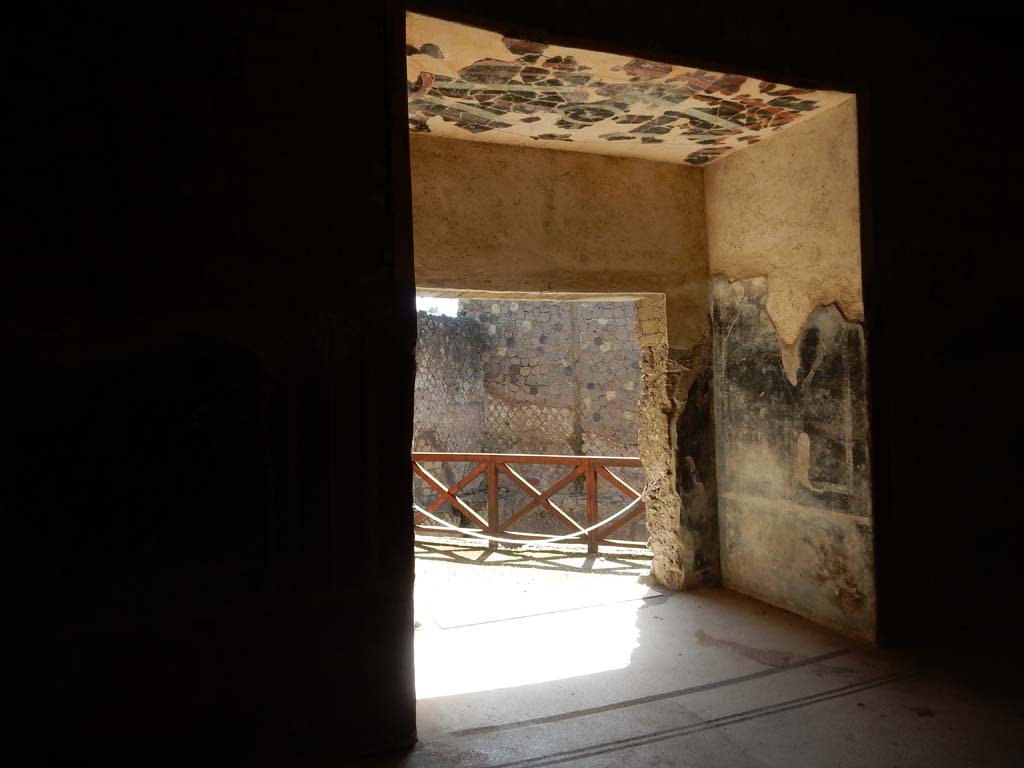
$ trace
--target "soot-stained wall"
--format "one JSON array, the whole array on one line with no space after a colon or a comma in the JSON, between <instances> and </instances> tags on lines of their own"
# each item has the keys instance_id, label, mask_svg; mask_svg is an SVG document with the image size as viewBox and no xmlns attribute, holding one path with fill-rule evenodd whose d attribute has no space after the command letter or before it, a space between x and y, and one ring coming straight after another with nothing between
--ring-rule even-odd
<instances>
[{"instance_id":1,"label":"soot-stained wall","mask_svg":"<svg viewBox=\"0 0 1024 768\"><path fill-rule=\"evenodd\" d=\"M779 343L766 311L767 287L763 278L731 282L719 278L713 285L714 328L717 411L717 472L725 585L801 613L849 633L872 638L874 623L873 553L869 481L863 328L846 321L834 306L817 309L798 338L796 384L784 373Z\"/></svg>"},{"instance_id":2,"label":"soot-stained wall","mask_svg":"<svg viewBox=\"0 0 1024 768\"><path fill-rule=\"evenodd\" d=\"M855 105L852 99L788 132L706 169L714 349L715 425L723 583L854 635L873 640L876 628L873 531L870 486L864 339L862 317Z\"/></svg>"},{"instance_id":3,"label":"soot-stained wall","mask_svg":"<svg viewBox=\"0 0 1024 768\"><path fill-rule=\"evenodd\" d=\"M767 280L767 312L784 348L784 362L791 381L795 364L794 344L814 309L835 303L848 319L862 322L864 314L861 274L860 215L856 100L852 98L756 146L718 162L704 170L709 264L710 273L732 279L763 277Z\"/></svg>"}]
</instances>

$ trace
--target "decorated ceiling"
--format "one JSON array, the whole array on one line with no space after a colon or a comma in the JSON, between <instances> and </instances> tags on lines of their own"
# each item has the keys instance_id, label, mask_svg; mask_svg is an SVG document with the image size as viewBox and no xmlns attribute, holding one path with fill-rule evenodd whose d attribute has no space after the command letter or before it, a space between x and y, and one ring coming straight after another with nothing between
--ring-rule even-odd
<instances>
[{"instance_id":1,"label":"decorated ceiling","mask_svg":"<svg viewBox=\"0 0 1024 768\"><path fill-rule=\"evenodd\" d=\"M796 88L760 79L506 37L496 33L411 13L407 15L406 47L410 130L444 137L555 148L702 166L755 143L852 97L840 92Z\"/></svg>"}]
</instances>

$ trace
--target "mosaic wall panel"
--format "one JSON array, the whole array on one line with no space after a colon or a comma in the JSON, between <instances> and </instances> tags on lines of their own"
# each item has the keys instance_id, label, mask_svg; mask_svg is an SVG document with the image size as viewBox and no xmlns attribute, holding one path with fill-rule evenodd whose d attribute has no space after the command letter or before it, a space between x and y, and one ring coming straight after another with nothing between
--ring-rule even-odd
<instances>
[{"instance_id":1,"label":"mosaic wall panel","mask_svg":"<svg viewBox=\"0 0 1024 768\"><path fill-rule=\"evenodd\" d=\"M639 455L639 424L636 412L642 384L636 303L627 301L581 302L460 300L458 318L419 315L413 450L580 455ZM585 519L585 496L581 479L554 496L554 502L582 523ZM517 468L534 486L547 487L568 471L564 466L521 465ZM538 533L565 533L563 526L541 510L524 519L517 529ZM621 508L627 500L602 479L599 483L599 514L606 517ZM501 481L501 510L508 515L529 499L512 481ZM459 495L479 513L487 510L486 488L481 477ZM428 463L427 468L449 486L469 468L469 464ZM643 519L637 519L615 537L644 541L649 536ZM636 489L644 488L645 470L626 467L615 472ZM414 480L414 494L420 504L434 498L422 481ZM457 523L461 515L446 506L440 510L443 517Z\"/></svg>"}]
</instances>

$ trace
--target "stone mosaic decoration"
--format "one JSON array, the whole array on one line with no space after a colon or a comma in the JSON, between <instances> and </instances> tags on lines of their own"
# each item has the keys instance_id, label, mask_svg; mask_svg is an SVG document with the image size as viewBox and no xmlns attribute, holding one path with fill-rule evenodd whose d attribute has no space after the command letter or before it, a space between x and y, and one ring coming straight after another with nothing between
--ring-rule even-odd
<instances>
[{"instance_id":1,"label":"stone mosaic decoration","mask_svg":"<svg viewBox=\"0 0 1024 768\"><path fill-rule=\"evenodd\" d=\"M737 149L754 144L820 110L839 104L853 96L845 93L795 88L759 79L505 37L496 33L415 14L407 14L407 67L410 130L441 136L637 157L702 166Z\"/></svg>"},{"instance_id":2,"label":"stone mosaic decoration","mask_svg":"<svg viewBox=\"0 0 1024 768\"><path fill-rule=\"evenodd\" d=\"M639 403L642 389L640 324L635 301L530 301L459 299L459 317L418 315L416 391L413 437L413 450L623 456L640 456ZM582 525L586 520L586 497L582 479L552 496L555 502ZM565 473L565 466L521 465L517 469L535 486L546 489ZM550 513L540 510L524 519L518 530L556 535L566 530ZM425 467L449 486L472 468L470 464L434 462ZM482 476L459 495L477 511L487 510L486 481ZM603 516L622 508L623 496L605 483L599 484L598 507ZM510 482L501 483L501 509L511 514L529 499ZM645 541L649 533L642 516L615 533L617 538ZM615 473L635 488L644 488L645 472L642 468L619 468ZM430 503L436 496L420 479L413 480L416 503ZM452 522L459 522L460 514L444 506L440 514Z\"/></svg>"}]
</instances>

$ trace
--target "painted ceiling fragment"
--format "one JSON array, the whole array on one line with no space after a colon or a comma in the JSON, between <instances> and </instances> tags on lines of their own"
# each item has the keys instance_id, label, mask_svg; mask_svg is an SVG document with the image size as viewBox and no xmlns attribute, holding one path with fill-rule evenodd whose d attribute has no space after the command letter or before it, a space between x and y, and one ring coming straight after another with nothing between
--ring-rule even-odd
<instances>
[{"instance_id":1,"label":"painted ceiling fragment","mask_svg":"<svg viewBox=\"0 0 1024 768\"><path fill-rule=\"evenodd\" d=\"M781 130L852 97L847 93L796 88L753 78L505 37L490 31L409 13L406 22L410 130L451 138L548 147L703 166L733 151L756 143Z\"/></svg>"}]
</instances>

